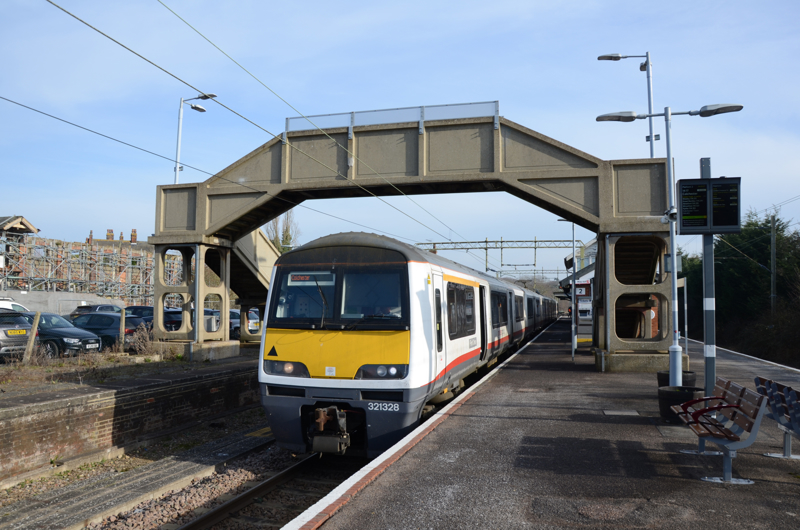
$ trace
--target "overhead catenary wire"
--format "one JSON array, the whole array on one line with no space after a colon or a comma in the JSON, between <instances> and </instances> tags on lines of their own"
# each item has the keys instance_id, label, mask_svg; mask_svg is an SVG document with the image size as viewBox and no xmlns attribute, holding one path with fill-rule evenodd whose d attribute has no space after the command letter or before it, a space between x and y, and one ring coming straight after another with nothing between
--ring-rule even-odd
<instances>
[{"instance_id":1,"label":"overhead catenary wire","mask_svg":"<svg viewBox=\"0 0 800 530\"><path fill-rule=\"evenodd\" d=\"M176 162L171 158L140 147L88 128L47 113L2 96L0 96L0 99L75 127L121 144L169 161ZM315 209L289 200L226 178L219 176L217 178L243 187L259 193L264 193L274 198L285 202L294 206L299 207L339 220L379 233L385 234L411 242L416 240L402 236L373 228L366 225ZM188 164L182 163L182 165L197 171L212 176L216 175Z\"/></svg>"},{"instance_id":2,"label":"overhead catenary wire","mask_svg":"<svg viewBox=\"0 0 800 530\"><path fill-rule=\"evenodd\" d=\"M202 94L206 94L205 93L181 78L157 64L93 26L76 15L57 4L51 0L46 0L47 2L113 42L133 54L185 85ZM451 240L448 236L446 236L412 216L381 198L373 193L365 187L341 174L338 170L332 168L323 162L303 151L290 142L287 137L286 142L289 147L302 154L339 176L343 178L350 184L354 184L364 191L398 212L431 231L446 239ZM210 99L217 104L277 139L279 136L266 129L233 109L222 103L216 98ZM468 253L474 259L483 262L478 256ZM255 190L261 193L267 193L261 190Z\"/></svg>"},{"instance_id":3,"label":"overhead catenary wire","mask_svg":"<svg viewBox=\"0 0 800 530\"><path fill-rule=\"evenodd\" d=\"M256 81L312 125L340 148L370 170L377 176L418 207L424 211L463 240L467 239L406 194L379 172L358 157L357 155L341 144L315 123L307 116L265 83L212 41L185 19L161 0L157 0L161 5L169 11L211 45ZM477 256L472 256L479 260L481 259ZM490 260L496 266L495 260ZM453 239L445 237L450 241ZM468 250L468 254L473 255Z\"/></svg>"},{"instance_id":4,"label":"overhead catenary wire","mask_svg":"<svg viewBox=\"0 0 800 530\"><path fill-rule=\"evenodd\" d=\"M204 92L162 67L88 23L51 0L46 1L118 45L187 86L200 93L205 94ZM291 148L303 154L337 175L344 178L349 184L354 184L377 199L410 219L440 236L449 239L451 239L432 228L426 225L419 220L384 200L356 182L343 175L337 170L329 166L323 162L303 151L291 143L287 138L286 142ZM212 101L275 138L279 138L279 136L266 129L233 109L222 103L216 98L211 98Z\"/></svg>"},{"instance_id":5,"label":"overhead catenary wire","mask_svg":"<svg viewBox=\"0 0 800 530\"><path fill-rule=\"evenodd\" d=\"M780 207L795 201L800 200L800 195L792 197L763 209L755 212L757 214L768 211L772 209L778 208L779 209Z\"/></svg>"},{"instance_id":6,"label":"overhead catenary wire","mask_svg":"<svg viewBox=\"0 0 800 530\"><path fill-rule=\"evenodd\" d=\"M161 0L156 0L163 6L206 41L256 81L312 125L315 129L319 131L336 144L341 149L358 161L402 195L451 231L460 237L465 240L465 238L431 212L415 201L382 175L345 146L341 144L315 123L312 120L246 68L232 57L176 12Z\"/></svg>"},{"instance_id":7,"label":"overhead catenary wire","mask_svg":"<svg viewBox=\"0 0 800 530\"><path fill-rule=\"evenodd\" d=\"M84 130L108 139L133 148L175 163L175 160L171 158L145 149L112 137L63 119L44 112L7 98L0 96L1 99L40 114ZM187 164L183 164L185 166L200 172L213 176L213 174Z\"/></svg>"},{"instance_id":8,"label":"overhead catenary wire","mask_svg":"<svg viewBox=\"0 0 800 530\"><path fill-rule=\"evenodd\" d=\"M769 268L761 264L756 260L746 254L726 240L719 237L715 236L717 240L722 242L728 245L732 248L757 265L762 268L769 272L770 270Z\"/></svg>"}]
</instances>

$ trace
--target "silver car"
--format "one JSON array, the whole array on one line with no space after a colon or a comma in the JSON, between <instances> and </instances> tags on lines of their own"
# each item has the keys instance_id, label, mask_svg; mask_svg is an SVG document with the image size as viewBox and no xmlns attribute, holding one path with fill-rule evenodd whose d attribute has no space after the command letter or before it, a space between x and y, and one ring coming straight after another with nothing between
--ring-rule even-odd
<instances>
[{"instance_id":1,"label":"silver car","mask_svg":"<svg viewBox=\"0 0 800 530\"><path fill-rule=\"evenodd\" d=\"M31 328L31 325L21 313L12 310L0 309L0 359L6 360L12 357L22 358L25 351Z\"/></svg>"}]
</instances>

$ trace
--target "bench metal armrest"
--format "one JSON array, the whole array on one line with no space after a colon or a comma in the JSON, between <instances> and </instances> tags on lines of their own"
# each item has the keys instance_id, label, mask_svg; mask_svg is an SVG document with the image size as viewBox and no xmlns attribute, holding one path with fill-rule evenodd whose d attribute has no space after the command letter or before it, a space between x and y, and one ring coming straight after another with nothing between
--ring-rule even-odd
<instances>
[{"instance_id":1,"label":"bench metal armrest","mask_svg":"<svg viewBox=\"0 0 800 530\"><path fill-rule=\"evenodd\" d=\"M741 407L738 405L733 405L727 404L725 405L718 405L701 409L692 414L692 418L693 422L697 422L699 417L709 412L717 411L722 409L729 408L735 408L739 409Z\"/></svg>"},{"instance_id":2,"label":"bench metal armrest","mask_svg":"<svg viewBox=\"0 0 800 530\"><path fill-rule=\"evenodd\" d=\"M688 408L697 403L708 401L717 400L721 400L724 398L712 396L703 397L691 400L680 405L684 413L688 413Z\"/></svg>"}]
</instances>

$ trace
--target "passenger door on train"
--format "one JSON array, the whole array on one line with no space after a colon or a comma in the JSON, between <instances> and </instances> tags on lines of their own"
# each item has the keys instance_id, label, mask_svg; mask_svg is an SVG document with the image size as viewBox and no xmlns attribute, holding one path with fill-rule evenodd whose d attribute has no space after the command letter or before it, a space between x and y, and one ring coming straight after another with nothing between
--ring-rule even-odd
<instances>
[{"instance_id":1,"label":"passenger door on train","mask_svg":"<svg viewBox=\"0 0 800 530\"><path fill-rule=\"evenodd\" d=\"M479 296L478 300L480 321L479 319L479 328L481 349L481 353L480 357L481 361L485 360L487 355L487 330L486 307L486 290L484 286L479 286Z\"/></svg>"},{"instance_id":2,"label":"passenger door on train","mask_svg":"<svg viewBox=\"0 0 800 530\"><path fill-rule=\"evenodd\" d=\"M434 359L432 366L433 371L431 380L433 380L445 369L446 363L446 343L444 339L444 319L443 315L445 304L445 293L442 275L437 273L433 273L434 301Z\"/></svg>"}]
</instances>

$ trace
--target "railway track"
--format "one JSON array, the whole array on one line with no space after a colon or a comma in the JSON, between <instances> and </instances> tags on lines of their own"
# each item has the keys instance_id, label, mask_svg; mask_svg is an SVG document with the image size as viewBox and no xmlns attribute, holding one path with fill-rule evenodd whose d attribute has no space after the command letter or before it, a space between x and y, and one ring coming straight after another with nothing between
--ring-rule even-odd
<instances>
[{"instance_id":1,"label":"railway track","mask_svg":"<svg viewBox=\"0 0 800 530\"><path fill-rule=\"evenodd\" d=\"M182 526L178 530L198 530L214 528L281 528L336 487L366 464L370 459L363 458L321 455L314 453L287 469L259 483L253 484L251 488L221 505L201 515L192 521Z\"/></svg>"},{"instance_id":2,"label":"railway track","mask_svg":"<svg viewBox=\"0 0 800 530\"><path fill-rule=\"evenodd\" d=\"M197 530L214 528L218 529L281 528L334 489L368 463L370 459L355 457L314 454L261 482L249 484L249 489L182 526L177 530ZM493 367L486 367L466 377L463 385L455 394L459 394L493 371ZM423 416L423 423L451 400L430 407ZM498 361L502 361L512 353L502 354Z\"/></svg>"}]
</instances>

